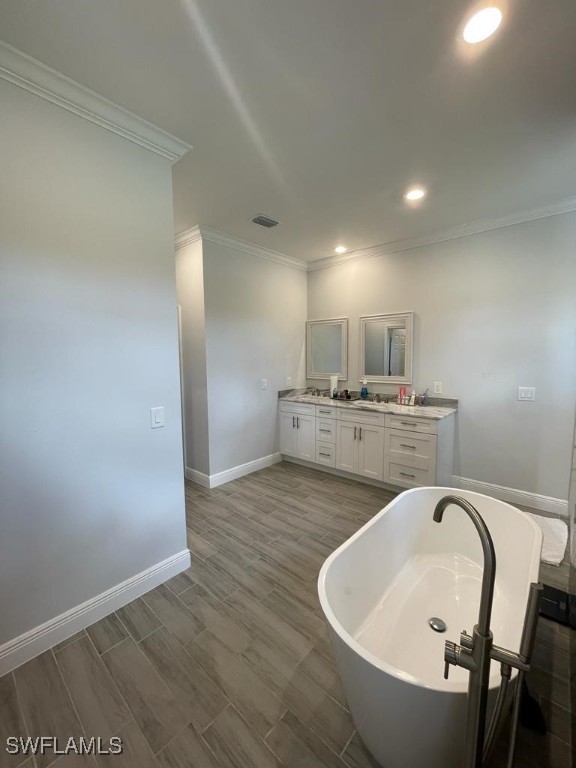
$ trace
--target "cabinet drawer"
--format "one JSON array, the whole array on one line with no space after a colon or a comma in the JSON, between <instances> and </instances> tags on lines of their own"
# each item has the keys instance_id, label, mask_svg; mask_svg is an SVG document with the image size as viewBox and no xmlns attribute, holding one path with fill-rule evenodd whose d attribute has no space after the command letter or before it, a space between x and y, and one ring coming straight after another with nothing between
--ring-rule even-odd
<instances>
[{"instance_id":1,"label":"cabinet drawer","mask_svg":"<svg viewBox=\"0 0 576 768\"><path fill-rule=\"evenodd\" d=\"M330 443L334 443L336 439L336 420L332 419L327 419L316 417L316 440L321 442Z\"/></svg>"},{"instance_id":2,"label":"cabinet drawer","mask_svg":"<svg viewBox=\"0 0 576 768\"><path fill-rule=\"evenodd\" d=\"M414 418L409 416L391 415L386 415L386 426L391 429L416 432L428 434L436 434L437 430L436 421L431 419Z\"/></svg>"},{"instance_id":3,"label":"cabinet drawer","mask_svg":"<svg viewBox=\"0 0 576 768\"><path fill-rule=\"evenodd\" d=\"M325 443L316 441L316 462L327 466L334 467L336 458L336 448L334 443Z\"/></svg>"},{"instance_id":4,"label":"cabinet drawer","mask_svg":"<svg viewBox=\"0 0 576 768\"><path fill-rule=\"evenodd\" d=\"M333 406L327 405L328 406L320 405L316 405L316 416L325 419L336 418L337 412L337 408Z\"/></svg>"},{"instance_id":5,"label":"cabinet drawer","mask_svg":"<svg viewBox=\"0 0 576 768\"><path fill-rule=\"evenodd\" d=\"M436 436L398 430L387 430L387 458L391 462L425 470L435 471L436 451Z\"/></svg>"},{"instance_id":6,"label":"cabinet drawer","mask_svg":"<svg viewBox=\"0 0 576 768\"><path fill-rule=\"evenodd\" d=\"M434 485L434 473L432 469L422 469L399 464L388 460L385 475L385 480L395 485L408 488L412 487Z\"/></svg>"},{"instance_id":7,"label":"cabinet drawer","mask_svg":"<svg viewBox=\"0 0 576 768\"><path fill-rule=\"evenodd\" d=\"M280 413L291 413L297 415L315 415L315 410L316 406L312 404L288 402L280 400Z\"/></svg>"},{"instance_id":8,"label":"cabinet drawer","mask_svg":"<svg viewBox=\"0 0 576 768\"><path fill-rule=\"evenodd\" d=\"M378 426L384 426L385 420L385 413L365 412L359 409L351 409L341 408L338 417L339 421L343 421L360 425L362 424Z\"/></svg>"}]
</instances>

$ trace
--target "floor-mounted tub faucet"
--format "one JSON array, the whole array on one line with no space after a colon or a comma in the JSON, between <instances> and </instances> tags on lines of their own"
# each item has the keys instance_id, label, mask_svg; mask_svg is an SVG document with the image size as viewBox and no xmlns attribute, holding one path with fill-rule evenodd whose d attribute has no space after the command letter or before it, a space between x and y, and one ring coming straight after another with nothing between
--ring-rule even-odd
<instances>
[{"instance_id":1,"label":"floor-mounted tub faucet","mask_svg":"<svg viewBox=\"0 0 576 768\"><path fill-rule=\"evenodd\" d=\"M466 733L463 768L480 768L488 757L505 699L512 666L518 670L507 768L512 768L514 763L516 739L523 675L530 670L530 664L539 613L542 588L541 584L532 583L530 587L519 654L492 644L493 637L490 627L496 568L496 559L492 538L484 521L476 509L466 499L448 494L436 504L433 517L434 521L440 523L446 508L452 503L465 511L473 521L481 540L484 558L484 565L478 623L474 626L472 637L463 631L458 645L451 641L446 641L444 658L445 662L444 678L448 678L450 665L463 667L469 671L468 703ZM490 658L500 663L502 680L487 739L485 741L486 719L486 709L489 685Z\"/></svg>"},{"instance_id":2,"label":"floor-mounted tub faucet","mask_svg":"<svg viewBox=\"0 0 576 768\"><path fill-rule=\"evenodd\" d=\"M490 661L493 638L490 625L496 569L496 558L492 539L484 520L473 506L461 497L449 495L440 500L434 509L433 521L440 523L446 508L450 505L456 505L469 515L477 530L481 541L484 558L484 565L478 622L474 627L470 647L460 646L450 641L445 642L445 668L444 677L448 678L450 665L463 667L469 671L468 706L465 742L465 757L463 768L481 768L484 748L484 740L486 721L486 709L489 685Z\"/></svg>"}]
</instances>

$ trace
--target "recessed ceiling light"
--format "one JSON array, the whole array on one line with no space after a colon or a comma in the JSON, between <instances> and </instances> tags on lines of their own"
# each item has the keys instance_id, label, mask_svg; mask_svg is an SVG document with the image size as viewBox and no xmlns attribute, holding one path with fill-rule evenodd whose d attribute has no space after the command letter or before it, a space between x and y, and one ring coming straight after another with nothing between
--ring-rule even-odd
<instances>
[{"instance_id":1,"label":"recessed ceiling light","mask_svg":"<svg viewBox=\"0 0 576 768\"><path fill-rule=\"evenodd\" d=\"M334 249L336 254L343 254L347 252L347 247L342 245L339 245Z\"/></svg>"},{"instance_id":2,"label":"recessed ceiling light","mask_svg":"<svg viewBox=\"0 0 576 768\"><path fill-rule=\"evenodd\" d=\"M496 7L487 7L473 15L466 24L463 31L463 37L466 42L472 44L478 43L490 37L498 28L502 20L502 13L500 9Z\"/></svg>"},{"instance_id":3,"label":"recessed ceiling light","mask_svg":"<svg viewBox=\"0 0 576 768\"><path fill-rule=\"evenodd\" d=\"M426 190L422 188L411 188L406 192L404 196L406 200L412 201L416 201L422 199L426 194Z\"/></svg>"}]
</instances>

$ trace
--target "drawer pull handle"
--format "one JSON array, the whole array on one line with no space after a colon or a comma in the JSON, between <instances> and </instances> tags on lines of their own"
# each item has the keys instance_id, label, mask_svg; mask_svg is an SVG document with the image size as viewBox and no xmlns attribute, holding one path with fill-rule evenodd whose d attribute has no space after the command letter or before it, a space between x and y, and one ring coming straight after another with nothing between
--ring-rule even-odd
<instances>
[{"instance_id":1,"label":"drawer pull handle","mask_svg":"<svg viewBox=\"0 0 576 768\"><path fill-rule=\"evenodd\" d=\"M327 433L331 433L331 431L332 430L328 429L319 428L319 431L322 432Z\"/></svg>"},{"instance_id":2,"label":"drawer pull handle","mask_svg":"<svg viewBox=\"0 0 576 768\"><path fill-rule=\"evenodd\" d=\"M362 439L362 429L360 426L359 431L359 441L363 440Z\"/></svg>"},{"instance_id":3,"label":"drawer pull handle","mask_svg":"<svg viewBox=\"0 0 576 768\"><path fill-rule=\"evenodd\" d=\"M321 409L319 409L319 413L331 414L331 410Z\"/></svg>"},{"instance_id":4,"label":"drawer pull handle","mask_svg":"<svg viewBox=\"0 0 576 768\"><path fill-rule=\"evenodd\" d=\"M406 444L402 444L401 442L400 447L410 449L416 450L416 446Z\"/></svg>"},{"instance_id":5,"label":"drawer pull handle","mask_svg":"<svg viewBox=\"0 0 576 768\"><path fill-rule=\"evenodd\" d=\"M322 456L327 457L331 457L331 455L330 453L326 453L320 452L319 455Z\"/></svg>"},{"instance_id":6,"label":"drawer pull handle","mask_svg":"<svg viewBox=\"0 0 576 768\"><path fill-rule=\"evenodd\" d=\"M399 475L405 477L416 479L416 477L415 475L403 472L399 472Z\"/></svg>"},{"instance_id":7,"label":"drawer pull handle","mask_svg":"<svg viewBox=\"0 0 576 768\"><path fill-rule=\"evenodd\" d=\"M354 430L354 440L358 439L357 438L357 428L355 425Z\"/></svg>"},{"instance_id":8,"label":"drawer pull handle","mask_svg":"<svg viewBox=\"0 0 576 768\"><path fill-rule=\"evenodd\" d=\"M293 415L293 428L295 428L295 418Z\"/></svg>"},{"instance_id":9,"label":"drawer pull handle","mask_svg":"<svg viewBox=\"0 0 576 768\"><path fill-rule=\"evenodd\" d=\"M416 427L419 426L415 423L403 421L399 422L403 425Z\"/></svg>"},{"instance_id":10,"label":"drawer pull handle","mask_svg":"<svg viewBox=\"0 0 576 768\"><path fill-rule=\"evenodd\" d=\"M296 421L297 429L301 428L300 427L299 421L299 417L296 417Z\"/></svg>"}]
</instances>

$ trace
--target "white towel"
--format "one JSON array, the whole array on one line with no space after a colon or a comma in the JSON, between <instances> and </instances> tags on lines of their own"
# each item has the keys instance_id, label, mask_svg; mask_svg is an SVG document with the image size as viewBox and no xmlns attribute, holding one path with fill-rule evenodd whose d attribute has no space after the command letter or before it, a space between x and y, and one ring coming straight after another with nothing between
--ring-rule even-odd
<instances>
[{"instance_id":1,"label":"white towel","mask_svg":"<svg viewBox=\"0 0 576 768\"><path fill-rule=\"evenodd\" d=\"M538 515L527 513L539 526L543 533L543 540L541 556L541 561L550 565L559 566L563 560L568 538L568 528L565 521L555 518L550 518Z\"/></svg>"}]
</instances>

